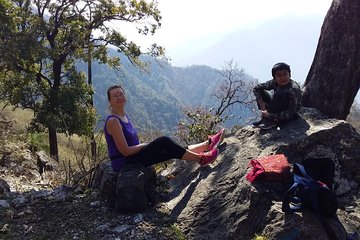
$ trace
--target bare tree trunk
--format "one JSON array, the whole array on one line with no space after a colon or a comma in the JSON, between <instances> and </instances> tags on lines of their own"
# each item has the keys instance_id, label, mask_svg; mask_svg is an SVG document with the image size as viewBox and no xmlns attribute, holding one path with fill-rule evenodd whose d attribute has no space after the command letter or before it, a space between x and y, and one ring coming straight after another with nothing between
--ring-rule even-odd
<instances>
[{"instance_id":1,"label":"bare tree trunk","mask_svg":"<svg viewBox=\"0 0 360 240\"><path fill-rule=\"evenodd\" d=\"M93 161L96 161L96 150L97 146L96 141L94 134L95 133L91 133L90 139L91 149L91 153ZM89 49L88 70L88 83L91 87L92 85L92 63L91 56L91 52ZM90 103L91 107L94 107L93 96L92 94L91 96Z\"/></svg>"},{"instance_id":2,"label":"bare tree trunk","mask_svg":"<svg viewBox=\"0 0 360 240\"><path fill-rule=\"evenodd\" d=\"M345 119L349 113L352 104L360 86L360 1L348 0L333 0L332 4L325 18L321 31L320 37L314 59L308 75L304 84L303 106L316 108L331 118Z\"/></svg>"},{"instance_id":3,"label":"bare tree trunk","mask_svg":"<svg viewBox=\"0 0 360 240\"><path fill-rule=\"evenodd\" d=\"M55 128L50 127L48 128L49 134L49 138L50 152L50 156L56 160L59 161L58 146L57 137L57 133Z\"/></svg>"},{"instance_id":4,"label":"bare tree trunk","mask_svg":"<svg viewBox=\"0 0 360 240\"><path fill-rule=\"evenodd\" d=\"M58 95L60 86L61 76L61 71L62 65L65 61L66 57L64 54L57 59L54 59L53 64L53 77L54 81L53 85L50 90L49 97L49 105L48 112L49 114L53 114L55 116L59 113L55 112L59 105L58 100L59 102ZM59 161L58 143L57 138L57 126L50 122L48 122L49 139L50 151L50 156L56 160Z\"/></svg>"}]
</instances>

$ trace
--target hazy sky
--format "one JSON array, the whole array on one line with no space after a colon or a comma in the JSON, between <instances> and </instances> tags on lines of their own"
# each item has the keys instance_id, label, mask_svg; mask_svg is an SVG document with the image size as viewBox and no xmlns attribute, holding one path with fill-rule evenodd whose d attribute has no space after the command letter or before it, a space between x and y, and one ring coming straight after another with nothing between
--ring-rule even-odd
<instances>
[{"instance_id":1,"label":"hazy sky","mask_svg":"<svg viewBox=\"0 0 360 240\"><path fill-rule=\"evenodd\" d=\"M155 36L159 43L165 45L169 50L192 39L213 34L222 34L243 28L251 28L267 20L284 16L295 15L318 14L325 15L331 3L331 0L220 0L159 0L159 6L163 19L161 28Z\"/></svg>"},{"instance_id":2,"label":"hazy sky","mask_svg":"<svg viewBox=\"0 0 360 240\"><path fill-rule=\"evenodd\" d=\"M332 0L220 0L158 0L159 8L161 12L162 20L162 26L158 30L154 36L140 37L135 34L135 32L129 29L126 33L131 38L136 38L136 41L145 46L147 44L155 41L170 51L194 39L216 35L220 36L233 31L245 28L251 28L268 20L284 16L298 15L317 14L324 16L329 8Z\"/></svg>"},{"instance_id":3,"label":"hazy sky","mask_svg":"<svg viewBox=\"0 0 360 240\"><path fill-rule=\"evenodd\" d=\"M196 62L191 56L196 52L203 51L215 44L225 36L233 32L245 29L254 29L258 26L272 20L279 18L293 16L318 15L320 21L324 18L331 4L332 0L220 0L158 0L162 18L162 26L158 30L154 36L139 36L135 31L132 24L129 29L125 28L121 32L142 46L146 47L155 42L166 48L166 54L171 60L172 66L188 66L194 64L202 64L198 58ZM309 43L314 45L306 48L312 51L316 48L319 32L314 32L315 38ZM251 67L249 62L246 70L250 70L250 74L256 74L257 70ZM300 77L304 78L306 70L304 70ZM225 56L218 56L220 59L227 60ZM219 69L222 67L217 65L210 65ZM263 78L263 74L254 77ZM304 65L309 65L312 60L306 60L310 63ZM320 22L316 25L322 26ZM261 58L261 53L257 55ZM209 65L205 61L204 65Z\"/></svg>"}]
</instances>

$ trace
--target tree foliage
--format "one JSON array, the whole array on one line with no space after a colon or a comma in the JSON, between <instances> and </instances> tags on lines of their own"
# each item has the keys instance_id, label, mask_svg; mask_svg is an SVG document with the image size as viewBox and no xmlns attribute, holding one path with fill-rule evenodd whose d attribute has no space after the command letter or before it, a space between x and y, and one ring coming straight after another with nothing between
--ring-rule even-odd
<instances>
[{"instance_id":1,"label":"tree foliage","mask_svg":"<svg viewBox=\"0 0 360 240\"><path fill-rule=\"evenodd\" d=\"M49 130L50 152L52 156L58 157L57 147L56 132L66 132L72 134L88 135L92 131L96 113L89 103L93 92L92 87L86 84L86 75L77 71L75 64L79 61L88 61L92 59L114 66L119 65L120 59L116 57L110 57L107 52L108 46L114 46L121 52L133 63L141 66L141 62L138 57L143 53L139 46L122 35L116 27L116 22L128 22L133 24L137 23L138 32L145 35L153 34L160 25L161 16L155 1L133 0L124 0L120 1L104 0L95 1L85 0L80 1L68 0L55 1L51 0L20 0L16 1L0 0L0 82L1 86L0 97L17 106L33 109L36 115L35 121L45 126ZM154 44L145 52L153 56L158 56L164 53L162 48Z\"/></svg>"},{"instance_id":2,"label":"tree foliage","mask_svg":"<svg viewBox=\"0 0 360 240\"><path fill-rule=\"evenodd\" d=\"M187 145L201 142L205 140L209 134L215 134L215 127L223 122L223 119L219 116L214 114L209 110L201 106L197 106L195 107L184 107L183 112L186 118L186 119L178 123L178 128L176 134L180 139L180 140L185 142Z\"/></svg>"}]
</instances>

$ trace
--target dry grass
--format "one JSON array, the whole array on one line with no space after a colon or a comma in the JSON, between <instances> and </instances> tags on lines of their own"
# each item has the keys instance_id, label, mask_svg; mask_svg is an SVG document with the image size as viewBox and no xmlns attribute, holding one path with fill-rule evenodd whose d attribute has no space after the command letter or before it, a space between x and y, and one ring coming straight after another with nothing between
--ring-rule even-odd
<instances>
[{"instance_id":1,"label":"dry grass","mask_svg":"<svg viewBox=\"0 0 360 240\"><path fill-rule=\"evenodd\" d=\"M93 159L91 154L90 139L83 137L76 136L78 135L67 136L63 134L58 134L58 141L60 161L62 168L65 172L65 183L77 183L81 182L85 185L89 185L89 183L93 170L97 165L100 162L107 158L107 152L105 140L101 133L96 135L96 140L97 150L96 159Z\"/></svg>"},{"instance_id":2,"label":"dry grass","mask_svg":"<svg viewBox=\"0 0 360 240\"><path fill-rule=\"evenodd\" d=\"M101 133L96 136L97 146L97 154L95 162L91 155L90 140L86 138L75 135L69 136L65 134L57 134L58 139L59 161L62 174L64 177L64 183L73 183L75 179L79 180L82 179L86 182L86 175L90 169L94 167L98 162L102 160L107 156L105 139ZM48 135L46 132L36 133L29 133L27 130L33 117L33 113L32 110L15 108L0 102L0 118L6 122L6 131L1 131L9 134L2 134L2 140L27 143L34 151L42 150L49 154L49 144Z\"/></svg>"},{"instance_id":3,"label":"dry grass","mask_svg":"<svg viewBox=\"0 0 360 240\"><path fill-rule=\"evenodd\" d=\"M0 118L1 124L0 129L1 127L0 142L7 141L11 141L16 142L20 141L25 143L27 139L26 135L28 127L33 117L33 115L31 111L27 109L23 110L14 108L14 107L6 105L0 101Z\"/></svg>"},{"instance_id":4,"label":"dry grass","mask_svg":"<svg viewBox=\"0 0 360 240\"><path fill-rule=\"evenodd\" d=\"M15 107L8 105L3 104L5 103L0 102L0 116L9 120L13 120L16 125L16 130L23 133L27 133L25 132L34 116L32 111L29 109L25 109L13 108Z\"/></svg>"}]
</instances>

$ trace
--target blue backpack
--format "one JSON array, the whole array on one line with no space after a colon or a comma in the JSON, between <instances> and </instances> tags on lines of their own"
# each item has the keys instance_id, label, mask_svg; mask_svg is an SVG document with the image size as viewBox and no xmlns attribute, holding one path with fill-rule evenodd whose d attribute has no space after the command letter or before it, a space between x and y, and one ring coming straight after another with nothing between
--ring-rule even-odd
<instances>
[{"instance_id":1,"label":"blue backpack","mask_svg":"<svg viewBox=\"0 0 360 240\"><path fill-rule=\"evenodd\" d=\"M334 240L338 239L328 223L326 221L325 217L333 217L337 219L336 214L338 207L338 202L336 196L328 186L332 184L334 173L334 167L322 166L322 172L328 172L327 178L319 179L315 179L306 172L313 172L312 176L316 176L316 172L320 172L314 170L314 163L312 168L310 167L306 169L303 165L296 163L293 166L294 176L294 183L286 193L283 200L282 207L282 211L286 213L297 212L301 211L305 208L313 211L316 215L330 239ZM330 164L334 165L331 159L328 160ZM316 162L319 163L324 162L323 159ZM319 168L321 169L321 164L318 164ZM315 161L318 159L314 159L311 161Z\"/></svg>"},{"instance_id":2,"label":"blue backpack","mask_svg":"<svg viewBox=\"0 0 360 240\"><path fill-rule=\"evenodd\" d=\"M294 183L285 195L282 208L284 212L292 212L301 211L305 208L307 208L326 217L330 217L335 216L338 208L338 202L336 197L334 193L329 188L326 183L324 183L318 180L315 180L308 175L304 168L301 164L295 163L293 169L294 167Z\"/></svg>"}]
</instances>

